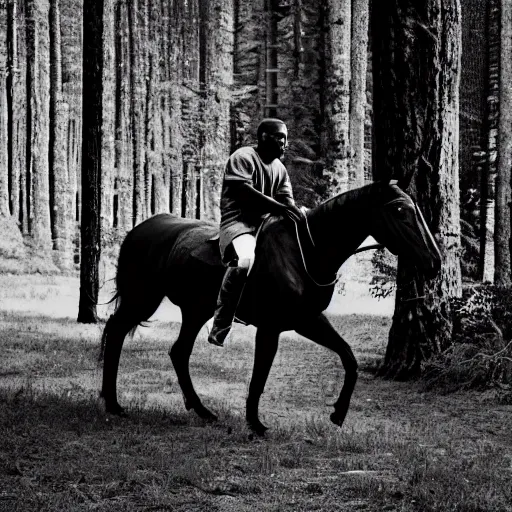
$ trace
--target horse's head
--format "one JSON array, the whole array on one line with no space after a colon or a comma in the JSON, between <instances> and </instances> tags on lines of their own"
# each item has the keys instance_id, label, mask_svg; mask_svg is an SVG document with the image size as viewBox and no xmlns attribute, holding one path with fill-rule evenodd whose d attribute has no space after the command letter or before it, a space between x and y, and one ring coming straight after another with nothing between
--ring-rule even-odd
<instances>
[{"instance_id":1,"label":"horse's head","mask_svg":"<svg viewBox=\"0 0 512 512\"><path fill-rule=\"evenodd\" d=\"M428 278L433 278L439 272L441 265L441 255L438 247L426 223L420 210L413 200L394 183L383 185L382 201L377 203L372 221L372 236L394 254L402 256L405 260L422 272Z\"/></svg>"}]
</instances>

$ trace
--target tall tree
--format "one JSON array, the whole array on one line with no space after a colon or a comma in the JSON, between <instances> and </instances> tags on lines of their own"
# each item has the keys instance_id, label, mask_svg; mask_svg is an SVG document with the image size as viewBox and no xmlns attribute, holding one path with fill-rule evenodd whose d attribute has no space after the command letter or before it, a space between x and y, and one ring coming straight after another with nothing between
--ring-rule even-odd
<instances>
[{"instance_id":1,"label":"tall tree","mask_svg":"<svg viewBox=\"0 0 512 512\"><path fill-rule=\"evenodd\" d=\"M144 48L146 44L144 37L142 9L143 3L139 0L132 0L127 3L128 11L130 74L131 137L133 144L133 215L135 224L140 223L146 216L145 202L146 192L146 185L144 173L145 163L144 137L145 91L146 76L144 66Z\"/></svg>"},{"instance_id":2,"label":"tall tree","mask_svg":"<svg viewBox=\"0 0 512 512\"><path fill-rule=\"evenodd\" d=\"M131 135L131 108L130 95L131 73L130 58L128 8L126 0L119 0L116 5L115 12L116 42L116 105L115 109L116 115L115 123L116 139L115 165L117 173L118 220L117 225L122 235L131 229L134 223L133 212L133 183L134 179L133 172L133 143Z\"/></svg>"},{"instance_id":3,"label":"tall tree","mask_svg":"<svg viewBox=\"0 0 512 512\"><path fill-rule=\"evenodd\" d=\"M72 238L70 222L70 211L71 202L69 196L70 192L67 164L67 144L68 104L64 102L62 86L62 64L60 0L50 0L50 70L51 78L50 101L50 200L53 241L59 267L63 269L69 269L73 263L72 256Z\"/></svg>"},{"instance_id":4,"label":"tall tree","mask_svg":"<svg viewBox=\"0 0 512 512\"><path fill-rule=\"evenodd\" d=\"M152 46L148 95L150 105L148 110L153 122L153 127L150 135L151 141L151 157L150 161L153 169L154 183L153 189L154 213L169 212L171 195L170 184L171 163L170 152L171 145L169 139L170 104L171 86L170 82L171 72L171 66L170 59L163 57L170 54L170 40L169 27L171 22L170 15L170 4L165 0L161 0L160 4L153 2L150 9L151 33L155 35L160 44Z\"/></svg>"},{"instance_id":5,"label":"tall tree","mask_svg":"<svg viewBox=\"0 0 512 512\"><path fill-rule=\"evenodd\" d=\"M101 175L101 233L108 233L113 226L113 193L115 158L115 36L114 9L116 0L103 0L104 10L103 39L103 93L102 100L103 104L102 113L102 165L103 171Z\"/></svg>"},{"instance_id":6,"label":"tall tree","mask_svg":"<svg viewBox=\"0 0 512 512\"><path fill-rule=\"evenodd\" d=\"M201 80L204 84L204 106L203 117L204 131L201 146L202 150L201 189L201 214L210 220L220 221L220 201L222 177L225 163L229 155L231 143L230 136L230 94L233 84L233 52L234 44L233 33L234 21L233 0L215 0L208 2L202 0L201 4L205 30L201 32L204 39L201 50Z\"/></svg>"},{"instance_id":7,"label":"tall tree","mask_svg":"<svg viewBox=\"0 0 512 512\"><path fill-rule=\"evenodd\" d=\"M83 17L84 31L83 76L89 92L83 96L83 138L82 173L81 257L80 264L80 291L78 321L85 323L96 323L99 285L99 265L101 242L101 206L102 128L103 64L103 44L104 10L103 1L97 2L84 2Z\"/></svg>"},{"instance_id":8,"label":"tall tree","mask_svg":"<svg viewBox=\"0 0 512 512\"><path fill-rule=\"evenodd\" d=\"M82 96L83 92L82 69L82 55L83 39L81 18L77 17L76 13L82 13L83 7L83 0L61 0L61 29L62 45L66 50L62 52L63 98L68 107L67 144L68 193L71 235L73 239L77 238L77 225L80 213L80 193L82 141Z\"/></svg>"},{"instance_id":9,"label":"tall tree","mask_svg":"<svg viewBox=\"0 0 512 512\"><path fill-rule=\"evenodd\" d=\"M182 51L184 56L182 59L183 87L181 91L181 116L184 138L184 144L182 148L182 215L194 219L197 215L197 188L200 134L203 128L199 126L201 119L201 111L204 105L203 92L199 78L200 52L199 35L200 31L199 22L199 0L187 0L184 4L184 13L187 20L183 27Z\"/></svg>"},{"instance_id":10,"label":"tall tree","mask_svg":"<svg viewBox=\"0 0 512 512\"><path fill-rule=\"evenodd\" d=\"M265 51L266 49L265 84L266 87L265 94L266 101L265 106L265 117L276 117L278 110L278 75L279 71L278 64L278 48L279 46L277 41L278 23L276 8L278 3L273 0L265 0L265 9L266 15L265 20L266 30Z\"/></svg>"},{"instance_id":11,"label":"tall tree","mask_svg":"<svg viewBox=\"0 0 512 512\"><path fill-rule=\"evenodd\" d=\"M482 163L480 218L481 231L480 236L480 249L479 274L484 282L493 282L495 269L494 239L495 219L495 191L497 168L497 140L499 113L498 109L499 101L500 28L500 0L488 0L487 5L487 73L486 96L487 100L486 111L486 146L485 159Z\"/></svg>"},{"instance_id":12,"label":"tall tree","mask_svg":"<svg viewBox=\"0 0 512 512\"><path fill-rule=\"evenodd\" d=\"M10 29L12 33L11 60L11 88L10 86L12 112L11 116L12 136L10 140L10 153L12 161L12 186L18 185L17 190L19 194L13 191L13 202L17 199L19 206L18 217L23 235L29 234L29 217L30 183L28 178L29 146L29 112L27 106L27 101L29 97L28 79L29 75L27 46L28 36L28 28L26 24L26 13L27 7L26 2L19 2L13 1L10 19ZM13 203L13 212L16 212L16 207Z\"/></svg>"},{"instance_id":13,"label":"tall tree","mask_svg":"<svg viewBox=\"0 0 512 512\"><path fill-rule=\"evenodd\" d=\"M8 164L10 187L9 203L11 213L16 221L20 222L23 232L27 231L28 223L23 220L21 204L23 195L21 188L21 174L25 175L26 163L26 110L25 106L26 94L26 83L23 77L26 73L25 58L25 44L19 44L20 40L24 43L23 32L19 30L19 19L23 11L19 9L17 0L10 0L7 4L7 38L8 60L7 66L8 127Z\"/></svg>"},{"instance_id":14,"label":"tall tree","mask_svg":"<svg viewBox=\"0 0 512 512\"><path fill-rule=\"evenodd\" d=\"M496 184L496 206L494 239L495 243L495 283L501 286L511 286L511 252L510 248L511 240L511 181L512 149L512 91L510 85L512 78L512 0L501 0L501 35L499 93L499 120L498 143L498 158Z\"/></svg>"},{"instance_id":15,"label":"tall tree","mask_svg":"<svg viewBox=\"0 0 512 512\"><path fill-rule=\"evenodd\" d=\"M372 22L374 77L375 160L376 172L379 177L397 177L403 185L410 183L409 190L416 199L437 239L443 255L442 269L438 277L428 282L418 276L399 258L396 303L382 374L391 377L404 379L418 374L422 360L445 349L451 341L452 326L449 299L461 294L459 193L458 176L458 124L459 106L458 93L460 70L461 37L460 30L461 16L459 0L428 0L421 4L408 0L374 2Z\"/></svg>"},{"instance_id":16,"label":"tall tree","mask_svg":"<svg viewBox=\"0 0 512 512\"><path fill-rule=\"evenodd\" d=\"M31 193L29 224L30 231L36 246L39 250L51 250L51 234L49 200L49 103L50 90L49 27L49 0L27 0L26 6L27 10L27 49L28 71L27 81L29 89L28 94L30 145L28 181Z\"/></svg>"},{"instance_id":17,"label":"tall tree","mask_svg":"<svg viewBox=\"0 0 512 512\"><path fill-rule=\"evenodd\" d=\"M326 77L324 97L325 123L324 149L326 162L325 174L329 182L329 196L348 190L348 173L350 153L349 136L350 75L351 71L350 59L351 55L351 0L326 0L325 24L325 57Z\"/></svg>"},{"instance_id":18,"label":"tall tree","mask_svg":"<svg viewBox=\"0 0 512 512\"><path fill-rule=\"evenodd\" d=\"M7 39L8 13L6 8L0 5L0 215L4 216L9 214L9 179L8 156L8 133L9 119L8 96L8 52Z\"/></svg>"},{"instance_id":19,"label":"tall tree","mask_svg":"<svg viewBox=\"0 0 512 512\"><path fill-rule=\"evenodd\" d=\"M172 3L167 37L170 61L174 63L169 71L169 113L164 122L164 143L169 145L168 161L170 165L171 183L170 201L171 211L174 215L182 216L183 176L183 152L184 138L182 116L182 85L184 78L182 62L183 58L183 34L180 28L186 23L182 6L182 1L177 1Z\"/></svg>"},{"instance_id":20,"label":"tall tree","mask_svg":"<svg viewBox=\"0 0 512 512\"><path fill-rule=\"evenodd\" d=\"M356 188L364 185L364 142L366 111L366 80L368 56L368 33L369 11L369 0L352 0L351 48L350 110L349 131L349 136L351 152L349 174L348 179L350 188Z\"/></svg>"}]
</instances>

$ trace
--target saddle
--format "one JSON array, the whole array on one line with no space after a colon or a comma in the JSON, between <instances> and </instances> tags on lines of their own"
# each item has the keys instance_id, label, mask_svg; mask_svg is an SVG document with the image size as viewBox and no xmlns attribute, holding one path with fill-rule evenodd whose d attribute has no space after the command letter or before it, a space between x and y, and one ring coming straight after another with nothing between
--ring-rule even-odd
<instances>
[{"instance_id":1,"label":"saddle","mask_svg":"<svg viewBox=\"0 0 512 512\"><path fill-rule=\"evenodd\" d=\"M322 287L313 277L317 273L321 263L305 222L296 226L280 217L269 216L263 222L257 234L255 260L247 281L237 312L237 318L245 323L280 322L291 314L296 318L304 308L309 313L317 309L319 313L326 309L331 299L334 288L334 282ZM203 264L222 267L218 235L217 231L190 253L191 257Z\"/></svg>"}]
</instances>

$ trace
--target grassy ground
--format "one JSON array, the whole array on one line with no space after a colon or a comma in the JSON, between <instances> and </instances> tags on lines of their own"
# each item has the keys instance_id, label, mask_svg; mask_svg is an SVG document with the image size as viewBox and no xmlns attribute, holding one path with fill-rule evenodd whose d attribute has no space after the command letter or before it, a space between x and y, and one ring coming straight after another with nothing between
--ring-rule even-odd
<instances>
[{"instance_id":1,"label":"grassy ground","mask_svg":"<svg viewBox=\"0 0 512 512\"><path fill-rule=\"evenodd\" d=\"M344 372L334 355L291 333L285 333L261 405L262 419L273 428L265 439L251 439L243 422L244 402L251 371L254 328L237 326L233 337L224 351L207 345L203 331L198 338L191 365L193 381L205 404L220 414L220 422L209 426L185 411L167 351L179 328L174 308L163 308L150 326L125 343L119 377L120 401L130 410L128 420L105 416L98 392L101 373L96 364L101 327L75 324L78 285L75 278L0 276L0 511L346 511L512 511L512 461L511 406L496 405L483 394L463 393L445 396L420 392L415 384L382 381L363 371L345 425L341 431L327 421ZM367 313L339 315L336 307L331 308L335 325L353 347L363 368L372 366L383 354L391 318L379 302L364 308L357 295L344 302Z\"/></svg>"}]
</instances>

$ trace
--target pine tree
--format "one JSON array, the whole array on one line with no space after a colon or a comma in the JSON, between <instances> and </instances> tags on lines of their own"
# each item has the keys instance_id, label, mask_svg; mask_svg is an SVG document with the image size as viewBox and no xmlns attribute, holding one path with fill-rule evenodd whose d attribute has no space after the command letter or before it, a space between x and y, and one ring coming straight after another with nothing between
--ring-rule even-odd
<instances>
[{"instance_id":1,"label":"pine tree","mask_svg":"<svg viewBox=\"0 0 512 512\"><path fill-rule=\"evenodd\" d=\"M391 377L402 379L416 375L420 370L421 361L445 349L451 341L452 326L449 299L461 294L459 193L458 172L458 120L459 110L458 93L460 69L460 5L458 0L427 0L420 9L417 3L408 0L374 3L372 23L374 80L375 164L379 178L395 177L404 185L410 183L409 190L417 202L438 241L443 257L442 269L438 277L430 282L418 277L399 257L396 303L382 374Z\"/></svg>"},{"instance_id":2,"label":"pine tree","mask_svg":"<svg viewBox=\"0 0 512 512\"><path fill-rule=\"evenodd\" d=\"M83 14L84 24L84 48L83 69L84 83L88 83L88 91L83 97L83 122L82 189L81 242L80 278L80 292L78 322L89 323L96 323L99 286L99 263L101 247L101 190L102 144L103 48L103 2L85 2Z\"/></svg>"},{"instance_id":3,"label":"pine tree","mask_svg":"<svg viewBox=\"0 0 512 512\"><path fill-rule=\"evenodd\" d=\"M496 184L496 206L494 238L495 246L495 284L502 286L511 286L511 253L510 249L511 239L511 176L512 154L512 92L510 86L512 78L512 2L508 0L501 0L501 18L499 100L498 158Z\"/></svg>"}]
</instances>

